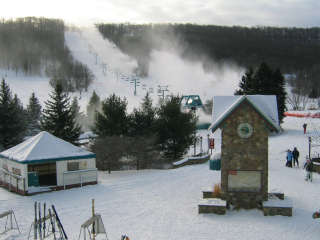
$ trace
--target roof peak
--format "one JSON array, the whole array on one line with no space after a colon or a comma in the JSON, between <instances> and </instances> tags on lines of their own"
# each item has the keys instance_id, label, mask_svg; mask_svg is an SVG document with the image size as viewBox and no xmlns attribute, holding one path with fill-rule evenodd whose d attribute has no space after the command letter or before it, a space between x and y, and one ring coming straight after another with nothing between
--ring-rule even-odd
<instances>
[{"instance_id":1,"label":"roof peak","mask_svg":"<svg viewBox=\"0 0 320 240\"><path fill-rule=\"evenodd\" d=\"M54 159L64 159L68 157L76 158L79 157L94 155L94 154L84 149L74 145L64 140L57 137L50 133L45 131L41 131L36 135L15 146L0 153L1 156L9 159L21 162L25 162Z\"/></svg>"},{"instance_id":2,"label":"roof peak","mask_svg":"<svg viewBox=\"0 0 320 240\"><path fill-rule=\"evenodd\" d=\"M224 120L236 108L244 101L248 101L250 105L257 110L260 115L275 129L278 131L280 130L278 116L277 103L275 95L238 95L234 96L214 96L213 101L213 114L212 112L213 123L210 125L209 130L215 131Z\"/></svg>"}]
</instances>

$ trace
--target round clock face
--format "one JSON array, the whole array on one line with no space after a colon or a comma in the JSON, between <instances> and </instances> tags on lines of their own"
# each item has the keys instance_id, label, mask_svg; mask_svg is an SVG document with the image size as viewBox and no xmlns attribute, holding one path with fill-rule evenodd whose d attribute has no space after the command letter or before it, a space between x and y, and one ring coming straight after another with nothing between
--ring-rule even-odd
<instances>
[{"instance_id":1,"label":"round clock face","mask_svg":"<svg viewBox=\"0 0 320 240\"><path fill-rule=\"evenodd\" d=\"M252 135L253 131L253 127L248 123L243 123L239 124L237 129L238 135L242 138L248 138Z\"/></svg>"}]
</instances>

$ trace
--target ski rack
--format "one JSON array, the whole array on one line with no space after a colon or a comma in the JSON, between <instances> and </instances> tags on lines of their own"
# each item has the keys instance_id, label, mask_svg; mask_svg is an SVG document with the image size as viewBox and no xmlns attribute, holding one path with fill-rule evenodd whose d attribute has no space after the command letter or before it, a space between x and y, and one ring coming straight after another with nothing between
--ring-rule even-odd
<instances>
[{"instance_id":1,"label":"ski rack","mask_svg":"<svg viewBox=\"0 0 320 240\"><path fill-rule=\"evenodd\" d=\"M39 201L39 203L35 202L34 207L34 221L31 225L30 230L28 236L28 240L30 239L30 235L33 228L33 239L36 240L41 240L48 239L48 238L52 239L52 234L54 240L66 240L68 239L54 206L52 204L52 212L50 208L49 208L47 213L46 210L46 203L43 204L43 214L41 214L41 205Z\"/></svg>"},{"instance_id":2,"label":"ski rack","mask_svg":"<svg viewBox=\"0 0 320 240\"><path fill-rule=\"evenodd\" d=\"M9 231L12 230L18 230L20 234L21 233L14 213L13 210L11 210L1 213L0 214L0 219L6 217L6 221L5 225L4 230L3 232L0 232L0 235L4 234ZM9 224L9 227L6 226ZM15 222L15 225L14 227L14 223ZM14 222L13 222L13 220L14 218Z\"/></svg>"}]
</instances>

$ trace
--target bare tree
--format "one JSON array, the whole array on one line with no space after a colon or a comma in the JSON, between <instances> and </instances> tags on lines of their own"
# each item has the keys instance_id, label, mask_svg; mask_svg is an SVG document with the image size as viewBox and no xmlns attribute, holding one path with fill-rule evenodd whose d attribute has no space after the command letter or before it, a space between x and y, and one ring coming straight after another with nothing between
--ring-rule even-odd
<instances>
[{"instance_id":1,"label":"bare tree","mask_svg":"<svg viewBox=\"0 0 320 240\"><path fill-rule=\"evenodd\" d=\"M303 91L297 88L297 89L289 91L287 97L287 103L291 106L292 110L305 110L306 106L309 101L309 99L307 95L303 94Z\"/></svg>"}]
</instances>

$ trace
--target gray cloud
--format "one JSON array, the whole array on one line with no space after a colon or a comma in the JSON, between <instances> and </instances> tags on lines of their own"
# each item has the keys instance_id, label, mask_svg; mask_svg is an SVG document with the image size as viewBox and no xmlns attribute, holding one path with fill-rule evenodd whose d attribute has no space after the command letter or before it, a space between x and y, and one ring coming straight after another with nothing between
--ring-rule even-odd
<instances>
[{"instance_id":1,"label":"gray cloud","mask_svg":"<svg viewBox=\"0 0 320 240\"><path fill-rule=\"evenodd\" d=\"M320 17L319 13L320 5L320 0L257 0L253 1L245 0L157 0L70 0L48 0L44 5L42 0L9 0L1 5L2 11L1 15L4 17L39 16L56 17L63 18L69 22L78 23L86 23L94 21L117 22L127 22L144 23L155 22L159 23L164 22L192 23L224 25L236 25L255 26L260 25L310 27L320 25ZM15 6L20 6L19 9Z\"/></svg>"}]
</instances>

